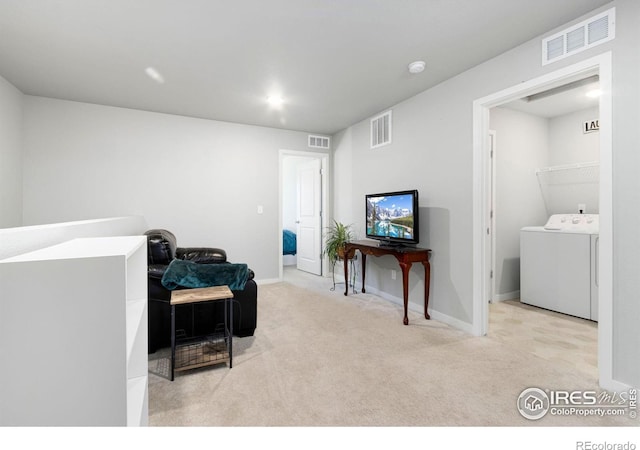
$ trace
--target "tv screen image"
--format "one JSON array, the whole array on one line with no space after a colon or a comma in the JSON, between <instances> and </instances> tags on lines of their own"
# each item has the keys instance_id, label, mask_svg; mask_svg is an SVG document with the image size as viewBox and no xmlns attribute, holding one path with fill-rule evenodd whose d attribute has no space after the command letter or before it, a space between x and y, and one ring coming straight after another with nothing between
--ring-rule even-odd
<instances>
[{"instance_id":1,"label":"tv screen image","mask_svg":"<svg viewBox=\"0 0 640 450\"><path fill-rule=\"evenodd\" d=\"M418 190L411 190L377 194L366 194L366 234L369 238L401 244L415 244L419 243L418 232Z\"/></svg>"}]
</instances>

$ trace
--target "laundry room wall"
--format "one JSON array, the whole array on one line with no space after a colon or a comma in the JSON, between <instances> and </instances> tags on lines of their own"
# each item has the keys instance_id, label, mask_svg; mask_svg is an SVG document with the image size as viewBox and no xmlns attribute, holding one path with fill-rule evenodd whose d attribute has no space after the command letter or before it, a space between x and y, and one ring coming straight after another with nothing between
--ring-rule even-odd
<instances>
[{"instance_id":1,"label":"laundry room wall","mask_svg":"<svg viewBox=\"0 0 640 450\"><path fill-rule=\"evenodd\" d=\"M594 107L559 116L549 119L549 165L559 165L599 161L599 132L595 132L583 133L583 126L585 121L599 120L599 107Z\"/></svg>"},{"instance_id":2,"label":"laundry room wall","mask_svg":"<svg viewBox=\"0 0 640 450\"><path fill-rule=\"evenodd\" d=\"M490 110L490 128L496 132L495 150L495 183L494 187L496 203L494 210L496 221L496 229L494 234L496 241L496 257L495 266L496 288L494 300L506 300L519 297L520 281L520 259L519 230L525 226L545 224L547 218L545 206L535 174L536 168L547 166L549 155L549 121L545 118L506 108L498 107Z\"/></svg>"},{"instance_id":3,"label":"laundry room wall","mask_svg":"<svg viewBox=\"0 0 640 450\"><path fill-rule=\"evenodd\" d=\"M598 120L599 109L595 107L581 110L549 119L549 164L551 171L538 174L538 181L544 198L548 216L554 214L581 213L599 214L599 131L583 133L584 122Z\"/></svg>"}]
</instances>

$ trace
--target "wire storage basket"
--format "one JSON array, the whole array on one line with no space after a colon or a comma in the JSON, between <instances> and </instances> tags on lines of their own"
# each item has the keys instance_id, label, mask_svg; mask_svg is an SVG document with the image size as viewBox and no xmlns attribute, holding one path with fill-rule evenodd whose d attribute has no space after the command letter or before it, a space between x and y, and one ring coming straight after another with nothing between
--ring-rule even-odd
<instances>
[{"instance_id":1,"label":"wire storage basket","mask_svg":"<svg viewBox=\"0 0 640 450\"><path fill-rule=\"evenodd\" d=\"M178 371L182 369L206 366L218 362L222 363L229 360L229 345L228 338L225 334L223 324L222 329L218 331L219 327L216 332L205 337L199 337L195 339L180 339L175 350L175 370Z\"/></svg>"}]
</instances>

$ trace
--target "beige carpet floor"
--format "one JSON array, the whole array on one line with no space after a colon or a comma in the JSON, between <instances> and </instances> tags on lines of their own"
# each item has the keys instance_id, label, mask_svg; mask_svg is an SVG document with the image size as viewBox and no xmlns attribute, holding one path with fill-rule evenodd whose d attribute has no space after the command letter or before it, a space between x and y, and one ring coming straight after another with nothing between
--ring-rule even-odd
<instances>
[{"instance_id":1,"label":"beige carpet floor","mask_svg":"<svg viewBox=\"0 0 640 450\"><path fill-rule=\"evenodd\" d=\"M518 336L509 336L506 328L528 320L520 316L528 309L515 305L500 305L490 324L494 337L474 337L434 320L429 321L410 311L410 326L402 326L402 307L369 294L342 296L343 285L333 292L329 290L332 282L324 277L309 282L307 278L295 278L291 281L259 286L258 326L254 337L234 339L234 366L220 365L178 373L174 382L153 373L161 370L166 352L161 351L149 357L149 421L151 426L600 426L637 426L638 422L627 417L546 416L538 421L527 420L518 413L515 402L525 388L584 390L599 390L590 345L585 343L587 363L581 365L554 352L529 351L533 347ZM581 328L570 319L572 337L583 343L592 339L594 324ZM536 332L549 336L540 323L548 322L543 314L542 322L530 326L534 331L528 334L530 342L537 341ZM554 318L553 327L566 327L560 319Z\"/></svg>"}]
</instances>

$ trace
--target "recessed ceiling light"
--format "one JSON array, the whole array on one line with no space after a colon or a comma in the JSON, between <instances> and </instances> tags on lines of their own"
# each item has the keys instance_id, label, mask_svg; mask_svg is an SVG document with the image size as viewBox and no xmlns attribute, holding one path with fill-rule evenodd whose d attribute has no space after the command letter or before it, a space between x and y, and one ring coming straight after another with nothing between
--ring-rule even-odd
<instances>
[{"instance_id":1,"label":"recessed ceiling light","mask_svg":"<svg viewBox=\"0 0 640 450\"><path fill-rule=\"evenodd\" d=\"M146 67L145 72L149 77L155 81L160 84L164 83L164 78L155 68L151 67Z\"/></svg>"},{"instance_id":2,"label":"recessed ceiling light","mask_svg":"<svg viewBox=\"0 0 640 450\"><path fill-rule=\"evenodd\" d=\"M424 61L414 61L408 65L409 72L413 74L421 73L425 69L425 65L426 65Z\"/></svg>"},{"instance_id":3,"label":"recessed ceiling light","mask_svg":"<svg viewBox=\"0 0 640 450\"><path fill-rule=\"evenodd\" d=\"M588 91L585 95L588 97L592 98L596 98L600 96L602 92L601 91L600 89L595 89Z\"/></svg>"},{"instance_id":4,"label":"recessed ceiling light","mask_svg":"<svg viewBox=\"0 0 640 450\"><path fill-rule=\"evenodd\" d=\"M280 96L276 95L272 95L274 96L269 96L267 97L267 101L270 105L274 107L278 107L282 105L284 103L284 99Z\"/></svg>"}]
</instances>

